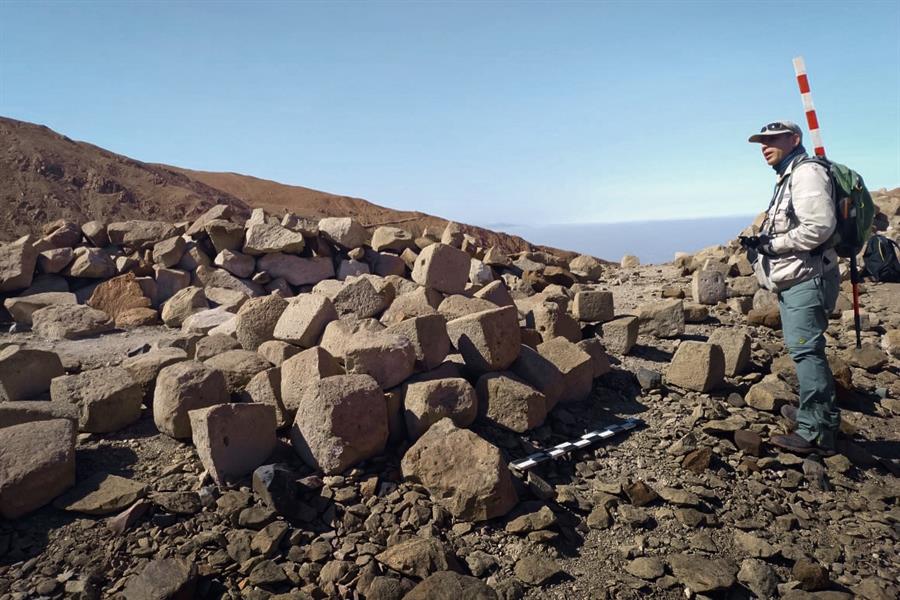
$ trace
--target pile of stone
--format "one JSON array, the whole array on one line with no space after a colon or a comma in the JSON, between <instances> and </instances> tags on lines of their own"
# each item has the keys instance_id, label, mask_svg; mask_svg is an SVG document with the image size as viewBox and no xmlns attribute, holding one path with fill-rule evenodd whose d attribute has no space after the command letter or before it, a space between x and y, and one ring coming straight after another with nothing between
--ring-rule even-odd
<instances>
[{"instance_id":1,"label":"pile of stone","mask_svg":"<svg viewBox=\"0 0 900 600\"><path fill-rule=\"evenodd\" d=\"M179 338L113 366L65 374L56 354L11 344L0 355L0 434L36 444L35 463L16 466L25 472L4 482L0 497L4 516L19 516L48 502L74 481L74 432L100 434L118 431L139 421L144 406L161 433L193 444L212 481L224 486L240 481L266 462L281 435L308 466L329 476L395 449L402 451L404 476L428 488L456 518L482 521L508 513L517 503L517 493L502 451L467 428L477 420L517 434L540 427L557 404L587 400L594 380L610 370L606 348L626 353L637 339L637 319L615 316L612 293L596 283L604 268L596 259L582 255L570 261L539 251L509 257L494 248L484 249L455 225L416 238L402 229L382 226L369 232L352 218L324 218L315 223L289 215L279 221L257 209L246 223L233 222L228 207L215 207L192 223L171 224L147 221L78 225L61 221L48 226L42 239L23 238L0 248L0 290L13 293L2 302L18 330L31 329L39 339L66 340L159 323L182 330ZM52 425L68 432L56 440L63 448L44 443L41 430ZM53 478L54 487L35 483Z\"/></svg>"}]
</instances>

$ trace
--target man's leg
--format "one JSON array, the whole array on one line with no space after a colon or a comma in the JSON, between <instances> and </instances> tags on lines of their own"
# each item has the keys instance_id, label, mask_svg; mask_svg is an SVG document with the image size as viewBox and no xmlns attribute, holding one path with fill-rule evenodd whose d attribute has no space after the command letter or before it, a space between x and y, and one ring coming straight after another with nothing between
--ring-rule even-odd
<instances>
[{"instance_id":1,"label":"man's leg","mask_svg":"<svg viewBox=\"0 0 900 600\"><path fill-rule=\"evenodd\" d=\"M833 448L841 415L834 405L834 381L826 358L824 333L827 328L829 314L833 308L837 290L837 272L831 272L820 278L798 284L780 294L779 301L785 344L795 364L799 382L800 402L797 414L797 434L809 441L828 448Z\"/></svg>"}]
</instances>

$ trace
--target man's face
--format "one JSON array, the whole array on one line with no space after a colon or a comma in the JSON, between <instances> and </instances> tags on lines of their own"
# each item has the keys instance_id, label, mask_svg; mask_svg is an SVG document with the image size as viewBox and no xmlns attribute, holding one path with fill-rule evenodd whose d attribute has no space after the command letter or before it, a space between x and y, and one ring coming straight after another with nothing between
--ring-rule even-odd
<instances>
[{"instance_id":1,"label":"man's face","mask_svg":"<svg viewBox=\"0 0 900 600\"><path fill-rule=\"evenodd\" d=\"M767 136L761 143L763 155L767 163L771 166L776 165L800 143L800 135L790 133L786 133L775 136Z\"/></svg>"}]
</instances>

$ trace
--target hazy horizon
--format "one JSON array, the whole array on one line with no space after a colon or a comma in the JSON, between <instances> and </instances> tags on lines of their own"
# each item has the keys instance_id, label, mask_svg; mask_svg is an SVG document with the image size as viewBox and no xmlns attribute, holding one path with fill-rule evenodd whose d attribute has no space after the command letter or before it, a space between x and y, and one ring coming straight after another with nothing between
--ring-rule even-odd
<instances>
[{"instance_id":1,"label":"hazy horizon","mask_svg":"<svg viewBox=\"0 0 900 600\"><path fill-rule=\"evenodd\" d=\"M551 224L538 226L503 224L486 224L482 226L522 237L531 243L587 254L606 260L617 262L626 254L638 256L642 264L658 264L672 261L676 252L694 253L708 246L723 245L733 239L754 220L756 215L736 215L727 217L714 217L695 219L657 219L644 221L600 222L573 224Z\"/></svg>"}]
</instances>

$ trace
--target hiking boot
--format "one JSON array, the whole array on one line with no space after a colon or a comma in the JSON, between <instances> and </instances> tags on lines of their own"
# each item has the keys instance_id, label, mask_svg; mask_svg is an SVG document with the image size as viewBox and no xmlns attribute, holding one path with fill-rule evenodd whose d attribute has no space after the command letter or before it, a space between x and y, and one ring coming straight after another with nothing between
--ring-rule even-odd
<instances>
[{"instance_id":1,"label":"hiking boot","mask_svg":"<svg viewBox=\"0 0 900 600\"><path fill-rule=\"evenodd\" d=\"M788 421L788 431L794 431L797 427L798 424L797 419L798 407L790 404L781 405L780 413L782 417Z\"/></svg>"},{"instance_id":2,"label":"hiking boot","mask_svg":"<svg viewBox=\"0 0 900 600\"><path fill-rule=\"evenodd\" d=\"M808 441L795 432L787 435L777 435L770 438L769 442L774 446L792 453L801 455L818 454L824 456L830 456L835 454L834 450L820 446L813 442Z\"/></svg>"}]
</instances>

